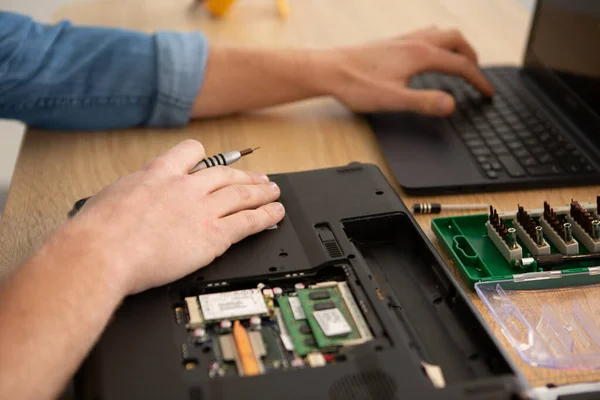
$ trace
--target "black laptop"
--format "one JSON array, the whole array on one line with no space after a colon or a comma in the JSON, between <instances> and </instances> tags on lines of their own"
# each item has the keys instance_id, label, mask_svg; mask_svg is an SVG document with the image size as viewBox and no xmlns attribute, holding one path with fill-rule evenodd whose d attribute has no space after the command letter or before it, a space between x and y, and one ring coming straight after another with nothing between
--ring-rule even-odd
<instances>
[{"instance_id":1,"label":"black laptop","mask_svg":"<svg viewBox=\"0 0 600 400\"><path fill-rule=\"evenodd\" d=\"M352 164L344 167L276 175L271 177L281 188L281 199L287 214L278 227L242 240L208 266L172 284L129 297L123 303L75 378L76 400L155 399L184 400L295 399L362 400L420 399L481 399L508 400L529 398L527 385L432 246L378 168L372 165Z\"/></svg>"},{"instance_id":2,"label":"black laptop","mask_svg":"<svg viewBox=\"0 0 600 400\"><path fill-rule=\"evenodd\" d=\"M457 102L456 112L448 118L434 118L402 113L373 114L366 116L380 143L385 157L399 184L410 194L437 194L596 184L600 184L600 0L539 0L536 6L522 68L496 67L484 68L484 73L497 89L492 99L482 97L464 80L446 75L431 73L416 76L411 83L411 87L440 89L452 94Z\"/></svg>"}]
</instances>

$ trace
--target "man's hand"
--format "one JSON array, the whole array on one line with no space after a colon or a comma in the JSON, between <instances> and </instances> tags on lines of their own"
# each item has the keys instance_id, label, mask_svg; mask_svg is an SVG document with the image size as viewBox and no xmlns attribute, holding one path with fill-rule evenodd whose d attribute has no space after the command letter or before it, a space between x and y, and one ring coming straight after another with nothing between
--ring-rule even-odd
<instances>
[{"instance_id":1,"label":"man's hand","mask_svg":"<svg viewBox=\"0 0 600 400\"><path fill-rule=\"evenodd\" d=\"M387 111L409 111L429 115L444 116L453 112L455 105L454 98L445 92L430 90L412 90L407 87L409 81L414 75L424 72L440 72L464 78L485 96L493 96L494 89L479 70L476 53L459 31L429 28L394 38L355 46L321 50L264 50L225 48L215 47L210 49L204 82L194 106L193 115L197 117L208 117L246 111L319 96L334 96L352 110L362 112Z\"/></svg>"},{"instance_id":2,"label":"man's hand","mask_svg":"<svg viewBox=\"0 0 600 400\"><path fill-rule=\"evenodd\" d=\"M198 141L186 140L150 162L140 170L113 183L91 198L73 220L74 229L93 233L94 240L106 249L116 261L114 276L124 284L125 294L134 293L178 279L211 262L233 244L250 235L261 231L279 222L284 216L283 205L274 201L280 196L279 188L264 175L253 174L226 167L216 167L202 170L191 175L187 174L197 162L205 157L204 147Z\"/></svg>"},{"instance_id":3,"label":"man's hand","mask_svg":"<svg viewBox=\"0 0 600 400\"><path fill-rule=\"evenodd\" d=\"M494 90L478 68L476 53L459 31L430 28L392 39L350 48L339 49L331 55L333 64L337 65L340 71L339 78L332 81L329 91L350 108L357 111L390 111L399 110L437 116L444 116L453 112L455 105L454 99L450 94L437 90L414 90L407 87L410 78L419 73L435 71L462 77L485 96L493 95Z\"/></svg>"},{"instance_id":4,"label":"man's hand","mask_svg":"<svg viewBox=\"0 0 600 400\"><path fill-rule=\"evenodd\" d=\"M96 341L110 318L125 296L178 279L211 262L232 244L279 222L284 216L283 206L276 201L280 190L263 175L252 174L228 168L209 168L190 175L188 171L205 156L202 144L188 139L149 163L142 169L113 183L91 198L73 219L62 226L0 289L0 399L55 399ZM36 306L31 306L31 299L35 299Z\"/></svg>"}]
</instances>

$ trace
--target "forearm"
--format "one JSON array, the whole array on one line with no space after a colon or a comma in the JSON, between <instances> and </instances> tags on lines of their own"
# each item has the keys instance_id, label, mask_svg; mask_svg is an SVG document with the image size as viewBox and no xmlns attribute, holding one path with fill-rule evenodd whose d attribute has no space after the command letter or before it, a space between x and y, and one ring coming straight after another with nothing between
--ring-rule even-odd
<instances>
[{"instance_id":1,"label":"forearm","mask_svg":"<svg viewBox=\"0 0 600 400\"><path fill-rule=\"evenodd\" d=\"M334 61L335 53L330 51L302 49L296 50L250 50L214 47L210 49L204 77L204 81L194 104L192 116L196 118L217 116L246 111L331 94L330 86L337 78L336 65Z\"/></svg>"},{"instance_id":2,"label":"forearm","mask_svg":"<svg viewBox=\"0 0 600 400\"><path fill-rule=\"evenodd\" d=\"M181 33L160 31L150 34L137 31L104 27L76 26L67 21L51 25L39 23L26 16L0 11L0 118L17 119L34 128L70 130L94 130L119 129L141 126L161 127L168 126L182 126L188 122L195 97L202 81L207 47L206 40L200 32Z\"/></svg>"},{"instance_id":3,"label":"forearm","mask_svg":"<svg viewBox=\"0 0 600 400\"><path fill-rule=\"evenodd\" d=\"M109 273L110 267L102 249L92 248L84 231L69 225L69 229L62 229L0 289L0 398L15 399L49 399L57 396L95 342L122 298L122 291L117 283L121 280Z\"/></svg>"}]
</instances>

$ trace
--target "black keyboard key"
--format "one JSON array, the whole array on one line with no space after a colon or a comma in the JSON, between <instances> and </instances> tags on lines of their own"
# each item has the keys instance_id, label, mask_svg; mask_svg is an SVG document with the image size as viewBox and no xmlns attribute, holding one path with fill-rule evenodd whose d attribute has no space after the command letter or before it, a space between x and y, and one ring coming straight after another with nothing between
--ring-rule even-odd
<instances>
[{"instance_id":1,"label":"black keyboard key","mask_svg":"<svg viewBox=\"0 0 600 400\"><path fill-rule=\"evenodd\" d=\"M487 171L492 170L492 166L491 164L486 162L486 163L481 164L482 168Z\"/></svg>"},{"instance_id":2,"label":"black keyboard key","mask_svg":"<svg viewBox=\"0 0 600 400\"><path fill-rule=\"evenodd\" d=\"M555 175L560 173L561 171L559 167L553 164L547 164L543 165L540 165L534 166L527 168L527 172L532 176L540 176Z\"/></svg>"},{"instance_id":3,"label":"black keyboard key","mask_svg":"<svg viewBox=\"0 0 600 400\"><path fill-rule=\"evenodd\" d=\"M481 136L486 139L496 138L497 136L497 134L491 129L482 129L480 132Z\"/></svg>"},{"instance_id":4,"label":"black keyboard key","mask_svg":"<svg viewBox=\"0 0 600 400\"><path fill-rule=\"evenodd\" d=\"M497 145L499 146L494 146L493 145L492 150L496 155L505 154L509 154L509 151L507 147L503 145Z\"/></svg>"},{"instance_id":5,"label":"black keyboard key","mask_svg":"<svg viewBox=\"0 0 600 400\"><path fill-rule=\"evenodd\" d=\"M506 126L504 122L500 120L490 120L490 125L497 131L502 131ZM507 131L503 133L508 133L508 131Z\"/></svg>"},{"instance_id":6,"label":"black keyboard key","mask_svg":"<svg viewBox=\"0 0 600 400\"><path fill-rule=\"evenodd\" d=\"M478 147L480 148L476 148L472 149L472 151L473 155L478 156L487 156L491 154L491 151L486 147Z\"/></svg>"},{"instance_id":7,"label":"black keyboard key","mask_svg":"<svg viewBox=\"0 0 600 400\"><path fill-rule=\"evenodd\" d=\"M472 131L468 131L460 130L459 133L460 131L459 135L465 140L479 139L479 135L476 133Z\"/></svg>"},{"instance_id":8,"label":"black keyboard key","mask_svg":"<svg viewBox=\"0 0 600 400\"><path fill-rule=\"evenodd\" d=\"M563 166L568 173L576 174L577 173L581 171L582 167L580 164L571 162L562 162Z\"/></svg>"},{"instance_id":9,"label":"black keyboard key","mask_svg":"<svg viewBox=\"0 0 600 400\"><path fill-rule=\"evenodd\" d=\"M498 134L502 134L511 133L511 129L507 126L505 125L501 126L500 125L497 129L496 127L496 131Z\"/></svg>"},{"instance_id":10,"label":"black keyboard key","mask_svg":"<svg viewBox=\"0 0 600 400\"><path fill-rule=\"evenodd\" d=\"M496 171L501 171L503 168L501 164L497 161L495 161L491 163L492 169Z\"/></svg>"},{"instance_id":11,"label":"black keyboard key","mask_svg":"<svg viewBox=\"0 0 600 400\"><path fill-rule=\"evenodd\" d=\"M493 170L489 170L485 172L490 179L495 179L499 176L497 172Z\"/></svg>"},{"instance_id":12,"label":"black keyboard key","mask_svg":"<svg viewBox=\"0 0 600 400\"><path fill-rule=\"evenodd\" d=\"M481 115L477 115L472 118L472 123L477 127L484 127L488 125L486 120Z\"/></svg>"},{"instance_id":13,"label":"black keyboard key","mask_svg":"<svg viewBox=\"0 0 600 400\"><path fill-rule=\"evenodd\" d=\"M496 109L492 107L486 107L482 112L483 115L489 120L494 118L498 116L498 113Z\"/></svg>"},{"instance_id":14,"label":"black keyboard key","mask_svg":"<svg viewBox=\"0 0 600 400\"><path fill-rule=\"evenodd\" d=\"M510 132L512 133L507 133L501 134L499 135L503 138L502 139L508 142L512 141L516 141L517 140L517 136L514 133Z\"/></svg>"},{"instance_id":15,"label":"black keyboard key","mask_svg":"<svg viewBox=\"0 0 600 400\"><path fill-rule=\"evenodd\" d=\"M555 148L553 152L553 155L558 158L564 158L569 157L569 155L566 149L562 147L558 148Z\"/></svg>"},{"instance_id":16,"label":"black keyboard key","mask_svg":"<svg viewBox=\"0 0 600 400\"><path fill-rule=\"evenodd\" d=\"M586 172L590 173L595 172L595 168L591 165L589 163L585 163L582 168L584 172Z\"/></svg>"},{"instance_id":17,"label":"black keyboard key","mask_svg":"<svg viewBox=\"0 0 600 400\"><path fill-rule=\"evenodd\" d=\"M532 150L535 148L539 148L540 144L537 140L536 138L531 137L529 138L528 138L523 141L526 146Z\"/></svg>"},{"instance_id":18,"label":"black keyboard key","mask_svg":"<svg viewBox=\"0 0 600 400\"><path fill-rule=\"evenodd\" d=\"M490 109L490 110L494 111L492 112L486 111L486 116L488 120L492 125L496 124L500 125L504 125L504 120L497 111L498 110Z\"/></svg>"},{"instance_id":19,"label":"black keyboard key","mask_svg":"<svg viewBox=\"0 0 600 400\"><path fill-rule=\"evenodd\" d=\"M548 150L552 153L556 152L558 150L562 149L564 150L560 143L559 143L555 141L551 141L545 144Z\"/></svg>"},{"instance_id":20,"label":"black keyboard key","mask_svg":"<svg viewBox=\"0 0 600 400\"><path fill-rule=\"evenodd\" d=\"M520 160L522 165L526 167L537 165L537 161L534 157L530 156L528 157L526 157Z\"/></svg>"},{"instance_id":21,"label":"black keyboard key","mask_svg":"<svg viewBox=\"0 0 600 400\"><path fill-rule=\"evenodd\" d=\"M514 155L520 159L523 158L530 157L530 153L525 148L521 147L515 150L514 151Z\"/></svg>"},{"instance_id":22,"label":"black keyboard key","mask_svg":"<svg viewBox=\"0 0 600 400\"><path fill-rule=\"evenodd\" d=\"M492 138L490 139L486 139L486 141L485 141L488 146L492 147L500 145L502 145L502 141L500 139L496 138Z\"/></svg>"},{"instance_id":23,"label":"black keyboard key","mask_svg":"<svg viewBox=\"0 0 600 400\"><path fill-rule=\"evenodd\" d=\"M511 124L514 130L517 131L525 131L528 129L520 122L516 122Z\"/></svg>"},{"instance_id":24,"label":"black keyboard key","mask_svg":"<svg viewBox=\"0 0 600 400\"><path fill-rule=\"evenodd\" d=\"M543 164L548 163L553 160L552 159L552 158L548 153L544 152L543 154L539 155L538 154L538 158L539 162Z\"/></svg>"},{"instance_id":25,"label":"black keyboard key","mask_svg":"<svg viewBox=\"0 0 600 400\"><path fill-rule=\"evenodd\" d=\"M548 142L552 140L553 138L553 136L549 133L547 131L543 133L542 133L538 136L539 140L543 142Z\"/></svg>"},{"instance_id":26,"label":"black keyboard key","mask_svg":"<svg viewBox=\"0 0 600 400\"><path fill-rule=\"evenodd\" d=\"M500 162L504 167L510 176L514 177L521 177L525 176L525 171L514 157L510 155L499 155L498 158Z\"/></svg>"},{"instance_id":27,"label":"black keyboard key","mask_svg":"<svg viewBox=\"0 0 600 400\"><path fill-rule=\"evenodd\" d=\"M550 134L556 137L562 137L558 129L552 126L550 126L549 131Z\"/></svg>"},{"instance_id":28,"label":"black keyboard key","mask_svg":"<svg viewBox=\"0 0 600 400\"><path fill-rule=\"evenodd\" d=\"M474 139L466 141L466 145L470 148L474 148L485 147L485 146L484 142L480 139Z\"/></svg>"},{"instance_id":29,"label":"black keyboard key","mask_svg":"<svg viewBox=\"0 0 600 400\"><path fill-rule=\"evenodd\" d=\"M524 131L520 131L516 132L517 137L523 140L527 140L530 139L537 140L534 138L534 134L530 131L526 130Z\"/></svg>"},{"instance_id":30,"label":"black keyboard key","mask_svg":"<svg viewBox=\"0 0 600 400\"><path fill-rule=\"evenodd\" d=\"M507 143L507 147L512 150L515 151L522 148L522 144L521 143L516 141L512 141L512 142Z\"/></svg>"},{"instance_id":31,"label":"black keyboard key","mask_svg":"<svg viewBox=\"0 0 600 400\"><path fill-rule=\"evenodd\" d=\"M484 163L488 162L489 158L490 157L485 156L481 155L483 156L477 156L476 159L479 163Z\"/></svg>"}]
</instances>

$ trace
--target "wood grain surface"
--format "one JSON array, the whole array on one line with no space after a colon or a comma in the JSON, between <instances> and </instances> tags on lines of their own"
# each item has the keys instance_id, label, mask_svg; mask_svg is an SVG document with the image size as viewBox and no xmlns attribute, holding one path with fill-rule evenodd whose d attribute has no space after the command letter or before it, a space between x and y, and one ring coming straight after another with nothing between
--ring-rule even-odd
<instances>
[{"instance_id":1,"label":"wood grain surface","mask_svg":"<svg viewBox=\"0 0 600 400\"><path fill-rule=\"evenodd\" d=\"M493 204L500 210L515 209L517 202L527 207L539 207L544 200L565 205L572 197L582 201L592 200L599 191L597 187L545 190L419 198L406 196L395 182L372 133L364 121L331 99L317 99L234 117L194 122L182 129L137 129L107 132L63 132L29 131L23 143L0 226L0 278L10 272L41 243L50 231L66 220L66 214L75 200L92 194L118 177L136 170L149 159L187 137L202 141L208 153L260 145L261 151L240 161L235 167L269 173L295 171L343 165L354 160L378 164L408 205L419 201L478 202ZM228 44L269 47L325 47L360 43L367 40L396 35L430 25L459 28L477 50L482 64L520 64L530 20L529 11L514 0L290 0L290 14L287 20L280 19L273 0L238 0L226 17L216 20L190 0L91 0L74 3L60 10L55 16L56 20L67 18L75 23L136 29L150 32L158 30L204 31L212 44ZM474 303L531 385L561 384L598 380L600 372L568 372L527 366L511 348L475 294L470 292ZM418 222L433 242L438 246L430 228L431 216L417 216Z\"/></svg>"}]
</instances>

